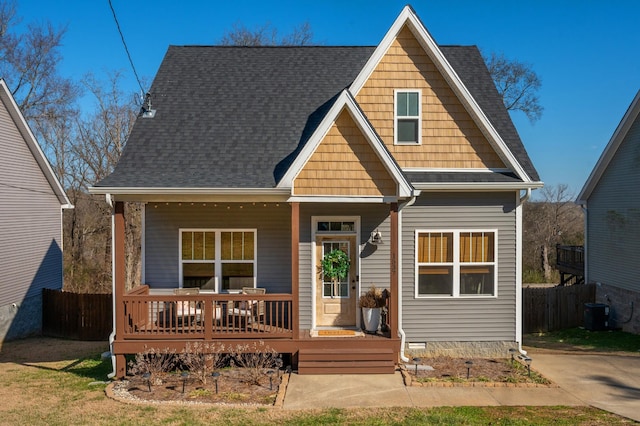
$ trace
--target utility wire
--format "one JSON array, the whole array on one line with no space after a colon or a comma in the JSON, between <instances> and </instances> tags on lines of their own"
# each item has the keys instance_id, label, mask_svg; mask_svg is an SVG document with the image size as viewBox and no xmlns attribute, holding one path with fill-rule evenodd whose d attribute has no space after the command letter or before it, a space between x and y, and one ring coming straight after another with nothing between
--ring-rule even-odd
<instances>
[{"instance_id":1,"label":"utility wire","mask_svg":"<svg viewBox=\"0 0 640 426\"><path fill-rule=\"evenodd\" d=\"M115 22L123 44L125 50L130 64L132 68L133 72L138 83L142 93L146 93L142 85L139 77L136 70L128 48L122 31L117 18L116 13L113 7L111 0L108 0L109 5L112 12L113 16Z\"/></svg>"}]
</instances>

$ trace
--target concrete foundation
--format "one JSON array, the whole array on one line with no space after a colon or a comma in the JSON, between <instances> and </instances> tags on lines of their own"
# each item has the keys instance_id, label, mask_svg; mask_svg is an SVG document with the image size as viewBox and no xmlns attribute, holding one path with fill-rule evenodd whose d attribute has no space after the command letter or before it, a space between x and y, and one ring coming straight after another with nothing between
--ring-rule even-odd
<instances>
[{"instance_id":1,"label":"concrete foundation","mask_svg":"<svg viewBox=\"0 0 640 426\"><path fill-rule=\"evenodd\" d=\"M0 344L5 341L13 340L30 336L41 334L42 328L42 294L0 307Z\"/></svg>"},{"instance_id":2,"label":"concrete foundation","mask_svg":"<svg viewBox=\"0 0 640 426\"><path fill-rule=\"evenodd\" d=\"M605 284L600 284L596 286L596 302L605 304L610 306L609 319L609 327L615 329L620 329L631 333L640 334L640 292L636 292Z\"/></svg>"},{"instance_id":3,"label":"concrete foundation","mask_svg":"<svg viewBox=\"0 0 640 426\"><path fill-rule=\"evenodd\" d=\"M405 348L405 355L410 358L413 357L423 357L446 356L456 358L471 358L475 357L488 358L503 358L510 357L509 348L518 348L517 342L501 341L494 342L427 342L425 347L416 347L409 343Z\"/></svg>"}]
</instances>

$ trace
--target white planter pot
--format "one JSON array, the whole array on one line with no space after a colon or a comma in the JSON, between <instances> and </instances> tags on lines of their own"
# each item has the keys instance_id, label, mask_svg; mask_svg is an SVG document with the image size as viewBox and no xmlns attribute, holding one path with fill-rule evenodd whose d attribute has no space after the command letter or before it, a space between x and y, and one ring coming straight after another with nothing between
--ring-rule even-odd
<instances>
[{"instance_id":1,"label":"white planter pot","mask_svg":"<svg viewBox=\"0 0 640 426\"><path fill-rule=\"evenodd\" d=\"M362 312L364 325L367 332L374 333L378 330L380 324L381 314L381 308L362 308Z\"/></svg>"}]
</instances>

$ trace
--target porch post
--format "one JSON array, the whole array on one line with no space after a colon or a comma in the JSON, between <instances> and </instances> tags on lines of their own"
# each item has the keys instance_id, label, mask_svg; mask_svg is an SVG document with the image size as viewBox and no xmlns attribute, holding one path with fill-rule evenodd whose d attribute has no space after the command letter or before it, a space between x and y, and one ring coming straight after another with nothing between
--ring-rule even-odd
<instances>
[{"instance_id":1,"label":"porch post","mask_svg":"<svg viewBox=\"0 0 640 426\"><path fill-rule=\"evenodd\" d=\"M115 308L116 336L116 340L122 339L124 332L124 320L125 316L123 298L125 291L125 230L124 207L124 202L119 201L114 204L113 239L113 272ZM116 377L124 377L126 373L126 361L123 354L115 354L116 362L115 368Z\"/></svg>"},{"instance_id":2,"label":"porch post","mask_svg":"<svg viewBox=\"0 0 640 426\"><path fill-rule=\"evenodd\" d=\"M398 333L398 302L399 298L398 265L398 242L399 232L398 209L398 203L391 203L390 208L390 288L391 298L389 306L389 324L391 336L396 337Z\"/></svg>"},{"instance_id":3,"label":"porch post","mask_svg":"<svg viewBox=\"0 0 640 426\"><path fill-rule=\"evenodd\" d=\"M292 202L291 205L291 273L292 315L292 330L294 339L299 338L299 237L300 233L299 220L299 202Z\"/></svg>"}]
</instances>

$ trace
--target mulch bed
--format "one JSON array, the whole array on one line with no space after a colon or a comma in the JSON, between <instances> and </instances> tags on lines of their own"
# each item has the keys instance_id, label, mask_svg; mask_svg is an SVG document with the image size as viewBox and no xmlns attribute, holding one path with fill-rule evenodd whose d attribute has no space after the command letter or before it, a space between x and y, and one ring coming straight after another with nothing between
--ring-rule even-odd
<instances>
[{"instance_id":1,"label":"mulch bed","mask_svg":"<svg viewBox=\"0 0 640 426\"><path fill-rule=\"evenodd\" d=\"M519 361L511 361L510 359L433 357L420 359L417 375L414 362L400 367L406 386L487 386L494 387L503 386L526 387L549 387L555 385L532 369L530 377L526 366ZM420 366L429 366L434 369L425 369ZM470 366L465 363L471 361Z\"/></svg>"},{"instance_id":2,"label":"mulch bed","mask_svg":"<svg viewBox=\"0 0 640 426\"><path fill-rule=\"evenodd\" d=\"M217 393L216 389L216 381L210 376L204 384L194 377L184 378L179 374L168 374L162 377L161 382L157 379L147 380L139 376L132 377L128 380L115 383L113 389L114 397L125 402L129 401L165 402L169 401L176 402L254 405L273 406L278 398L280 388L284 387L287 381L282 373L274 373L270 380L266 375L258 385L248 383L240 367L221 371L217 381Z\"/></svg>"}]
</instances>

